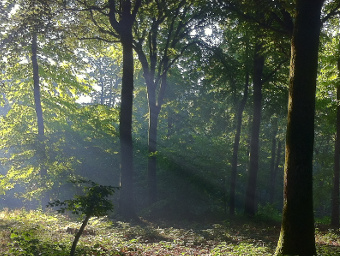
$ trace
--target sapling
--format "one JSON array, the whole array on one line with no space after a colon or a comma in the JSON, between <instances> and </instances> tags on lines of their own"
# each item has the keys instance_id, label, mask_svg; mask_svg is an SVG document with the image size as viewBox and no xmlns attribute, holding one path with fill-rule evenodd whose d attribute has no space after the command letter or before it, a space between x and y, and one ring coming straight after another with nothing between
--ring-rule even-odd
<instances>
[{"instance_id":1,"label":"sapling","mask_svg":"<svg viewBox=\"0 0 340 256\"><path fill-rule=\"evenodd\" d=\"M106 215L108 212L113 210L113 204L108 197L114 194L116 188L118 187L100 185L92 181L79 179L75 181L71 181L72 183L79 184L83 185L83 195L75 195L73 199L63 201L57 200L48 203L48 207L61 207L57 210L59 213L63 213L67 210L74 214L79 215L79 214L84 216L81 227L80 227L75 236L70 253L70 256L74 256L77 244L88 222L91 217L98 217ZM84 186L84 184L89 184L88 186Z\"/></svg>"}]
</instances>

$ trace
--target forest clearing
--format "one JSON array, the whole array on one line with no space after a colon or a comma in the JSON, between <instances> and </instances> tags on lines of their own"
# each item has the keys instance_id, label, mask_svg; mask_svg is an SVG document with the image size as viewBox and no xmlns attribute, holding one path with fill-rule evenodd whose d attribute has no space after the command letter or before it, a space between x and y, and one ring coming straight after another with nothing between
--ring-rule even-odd
<instances>
[{"instance_id":1,"label":"forest clearing","mask_svg":"<svg viewBox=\"0 0 340 256\"><path fill-rule=\"evenodd\" d=\"M106 217L91 219L86 231L80 240L76 255L90 256L105 255L109 256L118 255L157 255L161 256L170 255L202 255L210 256L225 255L238 256L243 255L262 256L273 255L280 231L280 222L266 219L263 217L252 220L236 217L228 222L212 223L182 221L174 223L158 221L152 222L142 220L137 224L111 220ZM0 255L31 255L68 256L72 241L74 237L74 230L79 227L80 223L65 216L51 212L47 212L18 210L14 211L7 210L0 212ZM340 252L340 230L328 229L323 223L316 223L316 241L318 255L338 256Z\"/></svg>"}]
</instances>

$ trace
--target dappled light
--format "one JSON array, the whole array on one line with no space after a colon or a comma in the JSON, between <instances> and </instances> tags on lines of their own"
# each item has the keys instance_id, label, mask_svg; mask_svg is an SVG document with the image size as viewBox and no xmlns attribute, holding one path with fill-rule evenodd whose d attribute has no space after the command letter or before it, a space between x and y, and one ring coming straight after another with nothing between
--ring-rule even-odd
<instances>
[{"instance_id":1,"label":"dappled light","mask_svg":"<svg viewBox=\"0 0 340 256\"><path fill-rule=\"evenodd\" d=\"M340 43L339 34L340 4L334 0L264 0L260 1L216 0L121 0L94 1L86 0L1 0L0 8L0 255L213 255L340 255L340 84Z\"/></svg>"}]
</instances>

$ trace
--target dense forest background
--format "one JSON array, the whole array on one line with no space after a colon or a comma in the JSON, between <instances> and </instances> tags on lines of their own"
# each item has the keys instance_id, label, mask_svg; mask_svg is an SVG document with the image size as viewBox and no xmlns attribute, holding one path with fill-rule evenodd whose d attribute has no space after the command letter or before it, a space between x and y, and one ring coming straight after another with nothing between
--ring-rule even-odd
<instances>
[{"instance_id":1,"label":"dense forest background","mask_svg":"<svg viewBox=\"0 0 340 256\"><path fill-rule=\"evenodd\" d=\"M294 19L295 1L162 1L91 1L7 0L0 3L1 97L0 143L1 155L1 207L20 208L44 208L48 201L68 198L79 190L69 179L85 178L100 184L120 187L113 199L118 215L203 220L223 219L236 214L279 216L283 205L283 176L289 81L290 45ZM321 14L322 25L320 43L316 98L314 155L313 164L315 217L330 220L334 206L338 208L339 174L339 152L336 146L337 119L339 95L339 1L326 1ZM128 150L119 143L129 138L120 136L131 128L122 125L123 117L128 117L123 100L129 97L122 89L127 77L133 78L133 99L131 134L133 150L130 159L131 168L127 174L122 169L122 150ZM129 75L124 77L124 69L130 41L133 51ZM129 213L121 209L127 207Z\"/></svg>"}]
</instances>

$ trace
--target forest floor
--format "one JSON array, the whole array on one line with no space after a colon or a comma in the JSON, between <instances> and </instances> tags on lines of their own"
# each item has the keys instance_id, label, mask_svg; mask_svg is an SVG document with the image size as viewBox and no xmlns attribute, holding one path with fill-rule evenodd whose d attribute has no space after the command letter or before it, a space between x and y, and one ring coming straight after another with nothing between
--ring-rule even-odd
<instances>
[{"instance_id":1,"label":"forest floor","mask_svg":"<svg viewBox=\"0 0 340 256\"><path fill-rule=\"evenodd\" d=\"M124 222L110 220L105 218L92 218L79 242L76 255L202 255L270 255L274 253L280 230L278 222L258 220L256 222L238 218L232 220L214 224L188 222L178 223L141 221L138 225ZM39 211L11 210L0 211L0 255L64 256L68 255L74 238L75 230L80 227L81 223L64 215L56 214L51 212L46 214ZM329 229L326 225L316 224L316 238L318 255L340 255L340 230Z\"/></svg>"}]
</instances>

